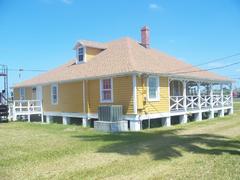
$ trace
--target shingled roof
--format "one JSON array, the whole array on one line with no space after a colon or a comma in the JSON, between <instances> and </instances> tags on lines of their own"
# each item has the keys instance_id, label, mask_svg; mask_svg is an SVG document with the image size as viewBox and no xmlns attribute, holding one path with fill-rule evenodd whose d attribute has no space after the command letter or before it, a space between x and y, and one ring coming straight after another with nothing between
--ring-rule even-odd
<instances>
[{"instance_id":1,"label":"shingled roof","mask_svg":"<svg viewBox=\"0 0 240 180\"><path fill-rule=\"evenodd\" d=\"M31 79L22 82L15 85L14 87L32 86L51 83L72 81L84 79L94 79L108 76L112 76L136 73L157 74L165 76L169 76L189 78L202 80L223 81L230 82L228 81L232 81L226 77L218 75L214 73L206 71L201 71L200 69L168 55L157 50L149 48L145 48L136 41L127 37L107 43L95 43L84 41L79 41L89 46L93 44L100 47L106 49L91 59L91 61L87 61L86 63L76 64L74 59L63 65L57 68L45 73L39 75Z\"/></svg>"}]
</instances>

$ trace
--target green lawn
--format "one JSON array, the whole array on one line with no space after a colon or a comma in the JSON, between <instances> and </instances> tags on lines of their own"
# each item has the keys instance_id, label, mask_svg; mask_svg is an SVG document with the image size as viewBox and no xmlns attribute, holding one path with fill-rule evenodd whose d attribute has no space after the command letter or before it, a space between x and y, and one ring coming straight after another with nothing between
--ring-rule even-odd
<instances>
[{"instance_id":1,"label":"green lawn","mask_svg":"<svg viewBox=\"0 0 240 180\"><path fill-rule=\"evenodd\" d=\"M3 123L0 124L0 179L105 179L207 179L211 180L216 179L240 179L240 103L236 103L235 114L231 116L198 122L189 123L185 125L179 125L166 128L161 128L146 130L135 133L131 133L111 134L96 132L93 129L83 128L79 126L65 126L57 124L43 125L36 123L19 122Z\"/></svg>"}]
</instances>

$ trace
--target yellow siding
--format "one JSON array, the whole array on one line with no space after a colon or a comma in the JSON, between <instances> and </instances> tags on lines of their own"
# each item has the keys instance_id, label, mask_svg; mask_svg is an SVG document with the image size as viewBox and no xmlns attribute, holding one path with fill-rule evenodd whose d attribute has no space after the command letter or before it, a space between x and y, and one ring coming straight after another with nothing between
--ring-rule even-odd
<instances>
[{"instance_id":1,"label":"yellow siding","mask_svg":"<svg viewBox=\"0 0 240 180\"><path fill-rule=\"evenodd\" d=\"M64 112L83 112L83 101L82 99L83 95L82 86L82 82L72 82L74 83L70 83L58 84L58 104L56 105L52 105L51 102L51 85L44 86L43 89L43 103L44 111Z\"/></svg>"},{"instance_id":2,"label":"yellow siding","mask_svg":"<svg viewBox=\"0 0 240 180\"><path fill-rule=\"evenodd\" d=\"M126 76L122 77L113 77L113 103L100 103L100 80L91 80L85 81L85 89L86 99L85 103L86 109L86 113L97 113L98 107L99 105L112 104L119 105L123 105L123 110L124 114L133 114L133 107L132 84L132 76ZM61 112L76 112L83 113L83 81L78 82L64 83L58 84L58 105L51 105L51 85L43 86L43 105L44 111ZM146 78L139 76L137 79L137 100L138 112L139 114L146 113L154 113L169 112L169 96L168 77L160 77L160 101L152 102L147 101L147 95ZM26 87L26 99L32 99L32 87ZM19 99L19 89L15 87L14 92L14 99Z\"/></svg>"},{"instance_id":3,"label":"yellow siding","mask_svg":"<svg viewBox=\"0 0 240 180\"><path fill-rule=\"evenodd\" d=\"M25 87L25 99L27 100L31 100L32 98L33 87ZM14 88L13 93L14 91L14 100L19 100L20 99L19 88Z\"/></svg>"},{"instance_id":4,"label":"yellow siding","mask_svg":"<svg viewBox=\"0 0 240 180\"><path fill-rule=\"evenodd\" d=\"M13 92L14 96L14 100L19 100L20 99L19 88L14 88Z\"/></svg>"},{"instance_id":5,"label":"yellow siding","mask_svg":"<svg viewBox=\"0 0 240 180\"><path fill-rule=\"evenodd\" d=\"M105 104L112 104L119 105L123 105L123 113L126 114L132 114L133 112L133 107L132 88L132 80L131 76L126 76L124 77L119 77L113 78L113 88L114 86L113 92L114 102L112 103L105 103ZM92 81L88 81L88 95L89 109L89 113L97 113L98 106L100 105L100 86L100 80L90 80ZM104 105L104 103L102 103L101 104L102 105Z\"/></svg>"},{"instance_id":6,"label":"yellow siding","mask_svg":"<svg viewBox=\"0 0 240 180\"><path fill-rule=\"evenodd\" d=\"M94 48L91 48L87 47L86 50L86 59L87 61L90 60L95 56L101 52L102 50Z\"/></svg>"},{"instance_id":7,"label":"yellow siding","mask_svg":"<svg viewBox=\"0 0 240 180\"><path fill-rule=\"evenodd\" d=\"M160 101L147 101L147 93L146 78L142 79L141 77L138 77L137 82L138 100L138 109L139 113L154 113L169 112L169 97L168 78L166 77L160 77Z\"/></svg>"}]
</instances>

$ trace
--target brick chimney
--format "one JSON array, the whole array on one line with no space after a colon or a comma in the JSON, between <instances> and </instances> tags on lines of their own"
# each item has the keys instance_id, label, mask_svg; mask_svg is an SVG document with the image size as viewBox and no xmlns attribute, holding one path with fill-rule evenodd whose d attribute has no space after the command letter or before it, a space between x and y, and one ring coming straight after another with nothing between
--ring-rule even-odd
<instances>
[{"instance_id":1,"label":"brick chimney","mask_svg":"<svg viewBox=\"0 0 240 180\"><path fill-rule=\"evenodd\" d=\"M150 46L150 29L146 26L144 26L141 30L141 43L145 48L149 48Z\"/></svg>"}]
</instances>

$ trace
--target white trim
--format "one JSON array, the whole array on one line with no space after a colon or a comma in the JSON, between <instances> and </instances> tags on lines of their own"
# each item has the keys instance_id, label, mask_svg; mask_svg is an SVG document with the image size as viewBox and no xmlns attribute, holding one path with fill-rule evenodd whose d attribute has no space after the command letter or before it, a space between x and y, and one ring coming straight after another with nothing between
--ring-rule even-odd
<instances>
[{"instance_id":1,"label":"white trim","mask_svg":"<svg viewBox=\"0 0 240 180\"><path fill-rule=\"evenodd\" d=\"M132 88L133 92L133 108L134 114L137 114L137 90L136 83L137 85L136 80L136 74L132 75L132 86L133 90Z\"/></svg>"},{"instance_id":2,"label":"white trim","mask_svg":"<svg viewBox=\"0 0 240 180\"><path fill-rule=\"evenodd\" d=\"M210 109L195 110L184 112L167 112L148 114L142 114L144 115L135 114L123 115L123 119L125 120L134 121L140 121L149 119L164 118L173 116L186 115L188 114L206 112L224 110L230 109L233 107L231 106L227 106L229 107L225 107L213 108L214 109L208 108ZM43 113L43 114L47 116L64 116L80 118L91 118L98 119L98 114L96 113L88 113L90 114L83 113L79 113L61 112L53 112L47 111Z\"/></svg>"},{"instance_id":3,"label":"white trim","mask_svg":"<svg viewBox=\"0 0 240 180\"><path fill-rule=\"evenodd\" d=\"M37 88L38 87L34 86L32 88L32 100L37 100ZM35 90L35 94L34 93L34 88ZM35 96L34 98L34 94Z\"/></svg>"},{"instance_id":4,"label":"white trim","mask_svg":"<svg viewBox=\"0 0 240 180\"><path fill-rule=\"evenodd\" d=\"M76 64L79 64L87 62L86 61L86 47L81 45L82 46L79 46L76 50ZM82 48L83 50L83 59L81 62L79 59L79 49Z\"/></svg>"},{"instance_id":5,"label":"white trim","mask_svg":"<svg viewBox=\"0 0 240 180\"><path fill-rule=\"evenodd\" d=\"M147 81L147 100L150 101L160 101L160 90L159 83L160 85L160 80L159 76L154 76L150 75L152 76L148 76ZM153 78L157 79L156 83L157 81L157 93L156 96L157 94L156 98L150 98L149 95L149 78Z\"/></svg>"},{"instance_id":6,"label":"white trim","mask_svg":"<svg viewBox=\"0 0 240 180\"><path fill-rule=\"evenodd\" d=\"M25 100L26 98L26 89L24 87L20 87L19 90L19 100Z\"/></svg>"},{"instance_id":7,"label":"white trim","mask_svg":"<svg viewBox=\"0 0 240 180\"><path fill-rule=\"evenodd\" d=\"M57 84L71 82L75 82L83 80L93 80L110 77L119 77L126 76L134 74L142 75L140 74L151 74L147 72L129 71L131 72L117 73L106 75L95 76L84 78L79 78L66 80L54 81L51 82L34 84L21 86L20 84L18 87L18 85L10 87L11 88L29 87L39 85L48 85L54 83L59 83ZM198 81L208 83L214 82L215 83L230 83L234 81L230 80L218 80L202 78L196 78L189 76L176 77L171 75L172 74L160 73L150 73L157 76L168 77L170 81L173 80L181 80Z\"/></svg>"},{"instance_id":8,"label":"white trim","mask_svg":"<svg viewBox=\"0 0 240 180\"><path fill-rule=\"evenodd\" d=\"M113 78L111 77L107 78L100 79L100 89L99 87L100 93L100 103L113 103L114 99L113 94L113 88L114 90L113 83ZM102 91L103 91L102 86L103 88L103 82L101 81L105 80L106 80L110 79L111 85L111 89L108 90L111 90L111 100L103 100Z\"/></svg>"},{"instance_id":9,"label":"white trim","mask_svg":"<svg viewBox=\"0 0 240 180\"><path fill-rule=\"evenodd\" d=\"M85 105L86 101L85 103L86 99L85 95L86 97L85 92L85 80L83 80L82 84L83 82L83 87L82 85L83 89L82 92L83 90L83 112L86 113L86 108L85 106L86 104Z\"/></svg>"},{"instance_id":10,"label":"white trim","mask_svg":"<svg viewBox=\"0 0 240 180\"><path fill-rule=\"evenodd\" d=\"M58 84L52 84L51 87L51 104L53 105L57 105L58 104L59 94ZM55 103L53 100L53 88L56 87L56 96L57 98Z\"/></svg>"},{"instance_id":11,"label":"white trim","mask_svg":"<svg viewBox=\"0 0 240 180\"><path fill-rule=\"evenodd\" d=\"M36 87L36 99L42 101L43 99L43 90L42 85L41 87L40 85Z\"/></svg>"}]
</instances>

